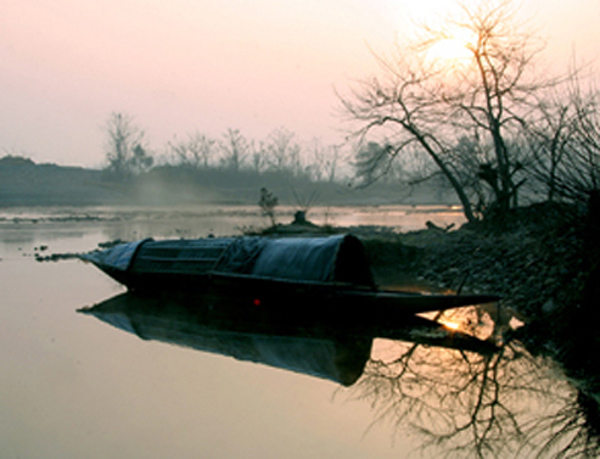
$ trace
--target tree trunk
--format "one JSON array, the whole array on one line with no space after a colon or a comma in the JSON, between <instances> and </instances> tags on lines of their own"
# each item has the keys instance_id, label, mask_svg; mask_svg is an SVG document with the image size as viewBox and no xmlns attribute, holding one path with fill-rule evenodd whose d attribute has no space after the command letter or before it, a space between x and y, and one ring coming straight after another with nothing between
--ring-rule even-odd
<instances>
[{"instance_id":1,"label":"tree trunk","mask_svg":"<svg viewBox=\"0 0 600 459\"><path fill-rule=\"evenodd\" d=\"M412 133L421 145L428 153L444 175L449 181L456 193L463 207L463 212L468 222L473 223L478 220L473 211L472 205L466 193L464 188L460 182L455 176L452 171L439 155L435 151L423 134L420 133L415 127L405 124L402 125Z\"/></svg>"}]
</instances>

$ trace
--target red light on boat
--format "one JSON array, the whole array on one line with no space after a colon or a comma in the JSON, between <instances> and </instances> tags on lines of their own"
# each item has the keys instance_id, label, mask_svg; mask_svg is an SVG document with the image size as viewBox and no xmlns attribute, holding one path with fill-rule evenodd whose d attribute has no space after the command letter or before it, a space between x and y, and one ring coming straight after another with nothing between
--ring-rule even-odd
<instances>
[{"instance_id":1,"label":"red light on boat","mask_svg":"<svg viewBox=\"0 0 600 459\"><path fill-rule=\"evenodd\" d=\"M253 300L254 307L255 306L260 306L261 304L261 300L257 298Z\"/></svg>"}]
</instances>

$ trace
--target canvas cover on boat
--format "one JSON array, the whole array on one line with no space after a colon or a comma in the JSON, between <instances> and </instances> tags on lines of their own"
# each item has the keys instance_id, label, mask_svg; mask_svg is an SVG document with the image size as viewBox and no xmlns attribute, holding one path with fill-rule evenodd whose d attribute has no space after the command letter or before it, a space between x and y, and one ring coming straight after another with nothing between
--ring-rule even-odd
<instances>
[{"instance_id":1,"label":"canvas cover on boat","mask_svg":"<svg viewBox=\"0 0 600 459\"><path fill-rule=\"evenodd\" d=\"M109 267L115 270L122 271L126 271L129 267L134 256L140 245L148 240L135 241L135 242L120 244L103 251L96 251L80 255L79 258L86 261L89 261L101 267Z\"/></svg>"},{"instance_id":2,"label":"canvas cover on boat","mask_svg":"<svg viewBox=\"0 0 600 459\"><path fill-rule=\"evenodd\" d=\"M346 282L358 285L373 285L373 280L363 246L356 237L350 235L304 238L239 238L230 245L214 268L214 272L248 274L255 276L277 279L324 282Z\"/></svg>"},{"instance_id":3,"label":"canvas cover on boat","mask_svg":"<svg viewBox=\"0 0 600 459\"><path fill-rule=\"evenodd\" d=\"M143 275L147 273L152 274L207 274L212 272L218 261L228 249L236 238L207 238L205 239L191 239L148 241L143 243L139 248L132 259L129 270L134 273Z\"/></svg>"},{"instance_id":4,"label":"canvas cover on boat","mask_svg":"<svg viewBox=\"0 0 600 459\"><path fill-rule=\"evenodd\" d=\"M357 285L373 286L373 280L363 245L357 238L351 235L338 235L326 237L296 237L276 238L254 237L224 238L212 238L192 240L171 240L155 241L150 239L116 246L110 249L85 255L82 258L104 268L120 271L128 271L138 274L150 273L187 274L232 274L293 281L332 282L345 282Z\"/></svg>"}]
</instances>

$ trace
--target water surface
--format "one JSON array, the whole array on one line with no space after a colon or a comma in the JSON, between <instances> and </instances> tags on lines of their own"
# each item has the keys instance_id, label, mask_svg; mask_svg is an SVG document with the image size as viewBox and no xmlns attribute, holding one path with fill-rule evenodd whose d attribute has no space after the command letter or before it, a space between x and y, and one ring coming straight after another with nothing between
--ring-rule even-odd
<instances>
[{"instance_id":1,"label":"water surface","mask_svg":"<svg viewBox=\"0 0 600 459\"><path fill-rule=\"evenodd\" d=\"M493 356L417 344L408 340L376 339L362 378L348 388L334 381L265 364L237 360L226 355L149 340L76 312L79 308L92 306L122 294L123 288L90 265L74 260L36 263L35 253L84 252L107 240L120 239L236 234L240 227L264 225L264 219L250 208L189 210L89 209L13 209L0 214L0 287L3 294L0 309L0 456L10 458L120 457L135 458L255 457L278 458L338 457L357 458L418 457L419 448L426 446L425 458L450 453L450 457L476 457L479 450L486 457L523 457L545 445L555 432L564 432L567 421L583 422L577 411L577 393L552 363L533 358L516 344ZM454 210L396 208L375 209L322 209L314 214L338 224L387 224L405 229L421 227L427 219L441 225L461 221ZM485 337L493 327L490 316L471 310L447 319ZM553 451L563 446L574 434L567 432ZM571 409L572 416L562 422L558 415Z\"/></svg>"}]
</instances>

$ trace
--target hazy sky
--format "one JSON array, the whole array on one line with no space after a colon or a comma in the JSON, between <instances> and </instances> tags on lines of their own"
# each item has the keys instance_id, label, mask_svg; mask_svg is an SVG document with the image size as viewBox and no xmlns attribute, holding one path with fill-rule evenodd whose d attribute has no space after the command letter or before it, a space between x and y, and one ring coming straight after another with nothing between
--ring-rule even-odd
<instances>
[{"instance_id":1,"label":"hazy sky","mask_svg":"<svg viewBox=\"0 0 600 459\"><path fill-rule=\"evenodd\" d=\"M282 125L306 141L318 136L325 144L343 139L334 88L347 89L352 80L369 76L378 70L368 48L385 53L412 28L411 19L424 20L443 13L452 2L445 0L231 0L224 2L201 0L2 0L0 4L0 154L22 154L40 162L90 166L103 165L104 124L113 110L129 114L148 135L151 148L158 152L175 135L181 138L196 130L217 138L228 128L239 128L247 137L261 139ZM579 59L598 59L600 38L600 0L523 0L523 8L548 43L546 55L551 62L565 63L574 48Z\"/></svg>"}]
</instances>

